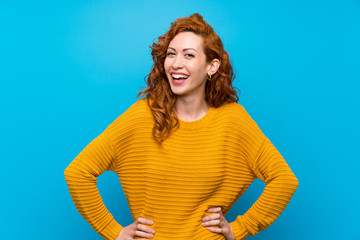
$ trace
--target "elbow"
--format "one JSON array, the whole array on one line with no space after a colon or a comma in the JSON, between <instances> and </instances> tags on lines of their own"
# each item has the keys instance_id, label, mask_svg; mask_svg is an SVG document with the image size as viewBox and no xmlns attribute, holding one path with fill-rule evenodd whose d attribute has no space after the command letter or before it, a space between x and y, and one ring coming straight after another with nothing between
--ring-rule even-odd
<instances>
[{"instance_id":1,"label":"elbow","mask_svg":"<svg viewBox=\"0 0 360 240\"><path fill-rule=\"evenodd\" d=\"M70 165L65 169L64 174L64 176L67 183L68 181L71 176L71 165Z\"/></svg>"},{"instance_id":2,"label":"elbow","mask_svg":"<svg viewBox=\"0 0 360 240\"><path fill-rule=\"evenodd\" d=\"M85 168L79 161L73 160L75 161L71 162L69 166L65 169L64 174L65 179L68 185L70 184L68 183L72 183L84 180L87 181L92 181L96 182L96 175L93 174L90 170Z\"/></svg>"},{"instance_id":3,"label":"elbow","mask_svg":"<svg viewBox=\"0 0 360 240\"><path fill-rule=\"evenodd\" d=\"M295 176L291 183L291 189L293 190L294 194L297 189L299 185L299 182L297 178Z\"/></svg>"},{"instance_id":4,"label":"elbow","mask_svg":"<svg viewBox=\"0 0 360 240\"><path fill-rule=\"evenodd\" d=\"M295 190L298 188L299 184L299 183L298 179L294 176L294 180L295 178L294 182L295 186Z\"/></svg>"},{"instance_id":5,"label":"elbow","mask_svg":"<svg viewBox=\"0 0 360 240\"><path fill-rule=\"evenodd\" d=\"M75 164L71 163L72 164L68 165L64 172L64 176L67 183L69 183L72 179L76 178L77 174L76 168L73 165Z\"/></svg>"},{"instance_id":6,"label":"elbow","mask_svg":"<svg viewBox=\"0 0 360 240\"><path fill-rule=\"evenodd\" d=\"M293 172L291 170L291 176L292 174L291 178L293 182L295 189L297 189L299 185L299 182L297 178Z\"/></svg>"},{"instance_id":7,"label":"elbow","mask_svg":"<svg viewBox=\"0 0 360 240\"><path fill-rule=\"evenodd\" d=\"M284 173L284 177L282 179L286 182L286 186L287 184L289 188L293 190L294 193L297 189L299 185L299 182L293 171L289 169L289 170L285 172L287 173Z\"/></svg>"},{"instance_id":8,"label":"elbow","mask_svg":"<svg viewBox=\"0 0 360 240\"><path fill-rule=\"evenodd\" d=\"M291 176L288 177L288 182L289 188L291 185L291 189L293 190L294 193L296 191L299 185L299 182L295 175L292 172Z\"/></svg>"},{"instance_id":9,"label":"elbow","mask_svg":"<svg viewBox=\"0 0 360 240\"><path fill-rule=\"evenodd\" d=\"M295 175L290 170L282 175L277 176L277 178L272 180L275 182L277 182L273 184L280 185L284 188L288 189L288 191L294 193L297 189L299 185L299 182Z\"/></svg>"}]
</instances>

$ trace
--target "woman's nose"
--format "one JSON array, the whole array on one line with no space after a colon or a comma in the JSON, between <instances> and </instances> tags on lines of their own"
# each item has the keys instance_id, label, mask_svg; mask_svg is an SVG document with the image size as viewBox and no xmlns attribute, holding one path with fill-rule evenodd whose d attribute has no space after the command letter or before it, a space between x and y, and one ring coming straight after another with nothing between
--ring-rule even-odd
<instances>
[{"instance_id":1,"label":"woman's nose","mask_svg":"<svg viewBox=\"0 0 360 240\"><path fill-rule=\"evenodd\" d=\"M180 55L176 55L178 56L175 56L174 61L173 59L172 67L175 69L183 68L184 67L183 65L183 61Z\"/></svg>"}]
</instances>

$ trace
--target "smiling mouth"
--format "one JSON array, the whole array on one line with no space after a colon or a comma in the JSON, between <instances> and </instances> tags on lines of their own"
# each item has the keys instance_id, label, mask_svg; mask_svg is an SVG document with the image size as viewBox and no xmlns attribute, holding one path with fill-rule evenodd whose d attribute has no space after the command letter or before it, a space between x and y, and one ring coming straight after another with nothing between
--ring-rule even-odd
<instances>
[{"instance_id":1,"label":"smiling mouth","mask_svg":"<svg viewBox=\"0 0 360 240\"><path fill-rule=\"evenodd\" d=\"M173 80L178 81L186 80L189 76L184 74L171 74Z\"/></svg>"},{"instance_id":2,"label":"smiling mouth","mask_svg":"<svg viewBox=\"0 0 360 240\"><path fill-rule=\"evenodd\" d=\"M177 74L173 73L172 75L171 73L171 80L174 85L182 85L187 80L189 76L184 74Z\"/></svg>"}]
</instances>

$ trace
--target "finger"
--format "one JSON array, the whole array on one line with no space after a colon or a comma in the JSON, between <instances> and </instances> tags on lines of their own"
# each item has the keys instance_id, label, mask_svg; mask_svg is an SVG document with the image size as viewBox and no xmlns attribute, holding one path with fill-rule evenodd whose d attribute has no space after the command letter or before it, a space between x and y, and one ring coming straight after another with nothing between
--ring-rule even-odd
<instances>
[{"instance_id":1,"label":"finger","mask_svg":"<svg viewBox=\"0 0 360 240\"><path fill-rule=\"evenodd\" d=\"M137 219L138 223L143 224L149 225L153 225L154 223L152 220L140 217Z\"/></svg>"},{"instance_id":2,"label":"finger","mask_svg":"<svg viewBox=\"0 0 360 240\"><path fill-rule=\"evenodd\" d=\"M216 214L209 215L202 218L202 221L205 221L203 222L217 219L220 219L221 215L218 213L214 213Z\"/></svg>"},{"instance_id":3,"label":"finger","mask_svg":"<svg viewBox=\"0 0 360 240\"><path fill-rule=\"evenodd\" d=\"M138 224L137 227L137 229L142 231L145 232L152 234L156 233L155 232L155 230L151 228L141 224Z\"/></svg>"},{"instance_id":4,"label":"finger","mask_svg":"<svg viewBox=\"0 0 360 240\"><path fill-rule=\"evenodd\" d=\"M206 211L209 213L222 212L222 211L221 207L212 207L214 208L210 208Z\"/></svg>"},{"instance_id":5,"label":"finger","mask_svg":"<svg viewBox=\"0 0 360 240\"><path fill-rule=\"evenodd\" d=\"M207 229L211 232L218 233L222 233L222 229L220 228L208 227Z\"/></svg>"},{"instance_id":6,"label":"finger","mask_svg":"<svg viewBox=\"0 0 360 240\"><path fill-rule=\"evenodd\" d=\"M153 238L153 234L148 233L138 230L136 231L135 232L135 237L141 237L150 239Z\"/></svg>"},{"instance_id":7,"label":"finger","mask_svg":"<svg viewBox=\"0 0 360 240\"><path fill-rule=\"evenodd\" d=\"M205 226L220 226L220 220L216 219L218 220L214 220L203 222L202 225Z\"/></svg>"}]
</instances>

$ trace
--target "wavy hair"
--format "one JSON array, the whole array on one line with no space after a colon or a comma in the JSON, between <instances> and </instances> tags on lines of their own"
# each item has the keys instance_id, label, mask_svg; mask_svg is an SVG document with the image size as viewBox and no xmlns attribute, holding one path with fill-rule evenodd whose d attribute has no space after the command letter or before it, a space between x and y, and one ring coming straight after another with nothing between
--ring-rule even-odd
<instances>
[{"instance_id":1,"label":"wavy hair","mask_svg":"<svg viewBox=\"0 0 360 240\"><path fill-rule=\"evenodd\" d=\"M196 13L188 17L180 18L176 19L171 25L170 29L163 35L157 38L157 42L154 41L150 47L152 50L151 55L154 63L150 72L146 78L147 88L139 93L138 97L143 96L146 98L155 122L152 132L155 139L160 144L168 138L173 130L179 126L179 121L175 112L175 104L177 96L172 92L165 72L164 65L167 49L169 44L176 35L181 32L192 32L202 37L204 48L204 52L206 56L206 60L209 64L214 58L220 60L220 65L218 71L211 77L211 81L206 81L205 92L205 98L209 105L216 108L221 106L227 102L237 102L239 99L237 92L232 83L235 78L228 54L224 49L222 41L209 24L205 22L200 14Z\"/></svg>"}]
</instances>

